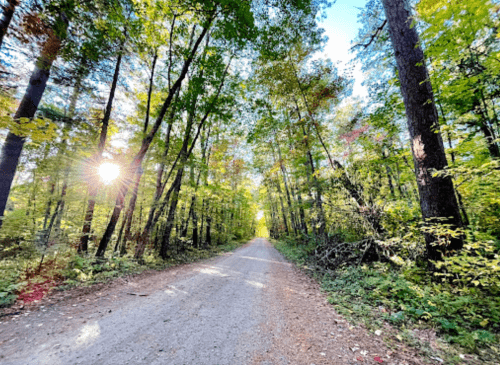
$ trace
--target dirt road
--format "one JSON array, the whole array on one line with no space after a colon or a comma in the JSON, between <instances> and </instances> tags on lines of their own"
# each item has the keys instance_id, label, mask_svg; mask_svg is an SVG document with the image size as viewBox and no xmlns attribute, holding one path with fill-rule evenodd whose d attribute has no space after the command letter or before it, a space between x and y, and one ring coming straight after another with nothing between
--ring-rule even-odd
<instances>
[{"instance_id":1,"label":"dirt road","mask_svg":"<svg viewBox=\"0 0 500 365\"><path fill-rule=\"evenodd\" d=\"M78 296L73 300L66 300L9 318L0 319L0 364L6 364L201 364L205 365L240 364L352 364L357 363L378 364L377 358L388 364L421 364L412 351L401 346L397 352L388 350L381 336L375 336L362 329L351 326L336 314L314 282L292 267L265 239L256 239L234 252L209 261L159 273L151 278L127 282L117 282L113 286Z\"/></svg>"}]
</instances>

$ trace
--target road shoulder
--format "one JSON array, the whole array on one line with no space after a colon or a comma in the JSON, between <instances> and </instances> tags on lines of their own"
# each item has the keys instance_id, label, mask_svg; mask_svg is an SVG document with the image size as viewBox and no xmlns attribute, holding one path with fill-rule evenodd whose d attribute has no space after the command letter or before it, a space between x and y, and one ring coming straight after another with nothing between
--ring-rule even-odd
<instances>
[{"instance_id":1,"label":"road shoulder","mask_svg":"<svg viewBox=\"0 0 500 365\"><path fill-rule=\"evenodd\" d=\"M267 244L272 247L274 259L278 264L272 265L271 276L266 291L267 306L270 312L268 317L275 319L265 326L272 339L272 345L268 352L259 356L254 359L254 364L364 364L379 364L418 365L427 363L414 350L401 343L387 343L389 333L384 333L385 329L379 337L360 326L354 326L337 314L332 306L328 302L326 294L322 293L319 285L316 281L294 266L286 261L280 253L268 242Z\"/></svg>"}]
</instances>

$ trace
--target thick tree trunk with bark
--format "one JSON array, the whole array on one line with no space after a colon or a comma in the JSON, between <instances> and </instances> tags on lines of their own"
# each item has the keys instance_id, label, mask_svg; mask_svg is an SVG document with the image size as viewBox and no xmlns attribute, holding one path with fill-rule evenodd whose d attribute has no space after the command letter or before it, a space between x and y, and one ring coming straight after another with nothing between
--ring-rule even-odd
<instances>
[{"instance_id":1,"label":"thick tree trunk with bark","mask_svg":"<svg viewBox=\"0 0 500 365\"><path fill-rule=\"evenodd\" d=\"M46 88L52 65L60 50L61 46L61 39L50 30L48 35L29 81L27 88L19 106L14 116L14 120L20 124L22 118L33 118ZM25 137L16 135L11 130L7 136L2 147L0 162L0 228L3 221L4 212L21 153L25 142ZM68 26L68 22L65 16L61 16L66 27Z\"/></svg>"},{"instance_id":2,"label":"thick tree trunk with bark","mask_svg":"<svg viewBox=\"0 0 500 365\"><path fill-rule=\"evenodd\" d=\"M429 221L439 218L444 218L446 223L451 224L456 227L462 227L462 221L451 177L432 177L433 171L441 171L448 167L442 139L439 132L438 115L428 74L416 27L412 26L411 7L409 0L383 0L386 17L398 67L402 93L404 100L416 175L419 192L421 209L424 220ZM427 256L429 260L439 260L446 251L453 250L460 250L463 246L463 239L453 239L448 247L441 247L434 245L436 238L429 232L426 236Z\"/></svg>"}]
</instances>

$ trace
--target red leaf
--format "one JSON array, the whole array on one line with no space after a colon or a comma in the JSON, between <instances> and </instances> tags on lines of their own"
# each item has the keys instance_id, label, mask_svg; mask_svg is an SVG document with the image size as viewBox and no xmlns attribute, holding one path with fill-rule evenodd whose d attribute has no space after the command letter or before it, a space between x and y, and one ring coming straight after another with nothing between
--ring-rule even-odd
<instances>
[{"instance_id":1,"label":"red leaf","mask_svg":"<svg viewBox=\"0 0 500 365\"><path fill-rule=\"evenodd\" d=\"M383 360L379 357L374 357L374 360L380 363L383 363Z\"/></svg>"},{"instance_id":2,"label":"red leaf","mask_svg":"<svg viewBox=\"0 0 500 365\"><path fill-rule=\"evenodd\" d=\"M363 358L360 356L359 356L355 359L358 361L363 362Z\"/></svg>"}]
</instances>

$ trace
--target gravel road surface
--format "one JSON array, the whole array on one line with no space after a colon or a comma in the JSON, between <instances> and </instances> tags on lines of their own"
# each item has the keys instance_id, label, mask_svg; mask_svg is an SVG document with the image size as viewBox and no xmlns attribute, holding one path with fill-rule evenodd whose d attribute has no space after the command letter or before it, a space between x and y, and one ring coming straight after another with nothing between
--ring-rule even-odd
<instances>
[{"instance_id":1,"label":"gravel road surface","mask_svg":"<svg viewBox=\"0 0 500 365\"><path fill-rule=\"evenodd\" d=\"M83 294L65 297L58 302L33 308L17 315L0 318L0 365L51 364L141 364L266 365L357 364L364 356L364 364L379 364L369 359L384 358L384 364L422 364L413 350L397 344L398 352L389 351L382 336L378 337L361 328L352 326L335 313L316 283L291 265L264 239L255 239L238 250L211 260L168 270L135 280L118 279L107 287L93 287Z\"/></svg>"}]
</instances>

